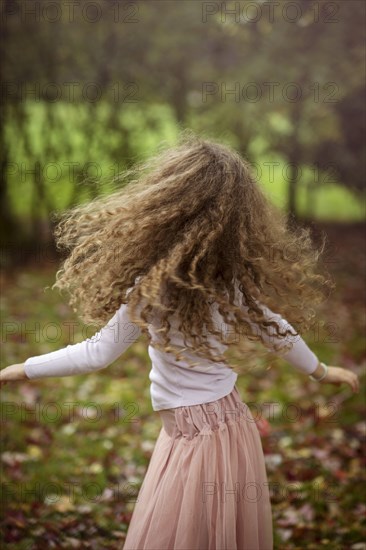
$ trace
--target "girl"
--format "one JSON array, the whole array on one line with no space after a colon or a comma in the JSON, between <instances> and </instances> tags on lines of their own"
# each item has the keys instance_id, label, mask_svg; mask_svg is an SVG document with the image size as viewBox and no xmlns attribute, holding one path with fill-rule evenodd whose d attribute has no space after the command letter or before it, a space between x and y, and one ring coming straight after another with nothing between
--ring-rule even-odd
<instances>
[{"instance_id":1,"label":"girl","mask_svg":"<svg viewBox=\"0 0 366 550\"><path fill-rule=\"evenodd\" d=\"M134 510L123 549L270 550L273 546L271 506L260 434L248 406L243 402L236 386L237 373L223 355L228 348L239 351L242 362L248 363L253 354L250 346L258 340L270 351L288 361L295 369L322 383L347 383L358 392L358 376L339 367L327 367L310 349L292 325L296 320L304 331L308 330L315 315L313 306L325 299L324 289L332 289L332 282L315 270L320 252L313 245L307 229L288 229L285 215L268 201L254 177L248 163L227 146L184 133L176 147L160 151L151 159L122 174L123 178L134 176L119 190L63 213L55 232L56 244L70 253L56 275L55 287L68 292L70 305L83 321L105 325L92 338L50 353L28 358L24 363L10 366L1 371L1 384L15 380L67 376L96 371L106 367L118 357L144 332L149 342L151 396L153 408L161 414L162 426Z\"/></svg>"}]
</instances>

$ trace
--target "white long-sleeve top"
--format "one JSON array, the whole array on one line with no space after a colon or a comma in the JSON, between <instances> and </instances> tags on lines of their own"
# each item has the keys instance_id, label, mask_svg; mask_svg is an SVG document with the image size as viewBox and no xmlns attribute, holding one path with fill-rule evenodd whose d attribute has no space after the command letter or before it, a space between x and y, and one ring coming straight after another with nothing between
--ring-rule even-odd
<instances>
[{"instance_id":1,"label":"white long-sleeve top","mask_svg":"<svg viewBox=\"0 0 366 550\"><path fill-rule=\"evenodd\" d=\"M198 366L190 367L186 361L176 361L174 354L157 350L150 344L147 349L151 360L150 379L150 391L153 409L158 410L211 402L225 396L231 392L236 382L238 375L224 363L216 363L196 357L188 351L184 352L186 357L199 362ZM92 372L105 368L117 359L141 335L141 329L129 319L127 304L122 304L107 324L92 337L78 343L69 345L56 351L28 358L23 365L28 379L39 379L47 377L60 377ZM292 348L280 356L297 370L306 374L314 373L318 364L318 358L299 335L290 340ZM185 350L183 336L178 330L178 318L173 314L170 319L171 328L169 334L171 343ZM274 328L270 327L270 337L262 330L262 336L269 350L277 354L273 347L274 342L283 346L285 342L277 337ZM281 327L294 330L292 326L282 317L261 304L267 319L276 321ZM215 301L211 306L215 327L228 328L218 310L218 305ZM211 345L216 346L220 353L224 353L228 346L220 342L212 336L208 336ZM151 320L149 331L153 341L159 337L156 332L158 325ZM242 305L244 312L248 309Z\"/></svg>"}]
</instances>

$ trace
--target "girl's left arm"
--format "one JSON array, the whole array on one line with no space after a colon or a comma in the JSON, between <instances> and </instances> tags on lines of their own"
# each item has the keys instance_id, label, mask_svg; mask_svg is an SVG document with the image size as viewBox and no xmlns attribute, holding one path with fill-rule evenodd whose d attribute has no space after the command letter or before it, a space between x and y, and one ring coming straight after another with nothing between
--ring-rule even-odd
<instances>
[{"instance_id":1,"label":"girl's left arm","mask_svg":"<svg viewBox=\"0 0 366 550\"><path fill-rule=\"evenodd\" d=\"M24 363L12 365L0 371L0 384L9 381L27 379L39 379L49 377L60 377L92 372L105 368L120 356L141 334L140 328L130 320L127 309L127 304L122 304L115 314L105 326L92 337L87 339L80 343L70 344L64 348L45 354L28 358Z\"/></svg>"}]
</instances>

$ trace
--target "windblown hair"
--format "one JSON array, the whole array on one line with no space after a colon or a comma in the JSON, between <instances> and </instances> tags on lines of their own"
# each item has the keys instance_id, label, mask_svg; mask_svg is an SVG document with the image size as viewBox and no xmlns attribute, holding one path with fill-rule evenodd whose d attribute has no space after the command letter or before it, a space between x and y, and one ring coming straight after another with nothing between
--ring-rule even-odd
<instances>
[{"instance_id":1,"label":"windblown hair","mask_svg":"<svg viewBox=\"0 0 366 550\"><path fill-rule=\"evenodd\" d=\"M207 339L207 331L223 344L228 345L227 334L212 322L210 304L216 301L229 333L240 336L230 340L232 346L242 346L251 341L263 340L261 331L268 332L270 326L281 340L294 333L288 330L283 334L276 322L266 322L260 304L264 304L283 316L291 325L297 324L303 332L309 329L315 314L314 306L327 298L334 285L328 277L316 272L319 257L324 250L325 236L320 250L314 245L308 228L289 228L286 214L272 204L261 189L248 162L229 147L197 136L191 132L182 132L176 147L161 147L153 157L135 164L134 168L125 171L117 178L118 190L63 212L55 231L56 246L61 250L66 250L67 255L52 287L68 292L70 305L85 323L105 324L123 303L128 303L131 320L138 325L154 347L175 354L177 360L182 358L181 351L169 342L170 315L176 311L180 320L179 329L190 352L217 362L225 361L225 357L211 348ZM148 330L152 311L160 317L161 342L152 342ZM248 315L260 330L255 330L244 313L242 304L249 306ZM235 283L241 291L242 302L235 301Z\"/></svg>"}]
</instances>

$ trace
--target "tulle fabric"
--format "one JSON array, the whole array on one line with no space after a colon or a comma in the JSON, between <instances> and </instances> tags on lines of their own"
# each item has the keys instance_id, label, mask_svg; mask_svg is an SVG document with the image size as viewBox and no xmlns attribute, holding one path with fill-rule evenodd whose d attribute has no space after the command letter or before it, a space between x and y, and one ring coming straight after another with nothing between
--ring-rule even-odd
<instances>
[{"instance_id":1,"label":"tulle fabric","mask_svg":"<svg viewBox=\"0 0 366 550\"><path fill-rule=\"evenodd\" d=\"M236 385L230 394L214 402L160 411L163 425L159 435L142 485L137 499L123 550L273 550L272 516L270 498L262 446L258 429L248 406L242 401Z\"/></svg>"}]
</instances>

